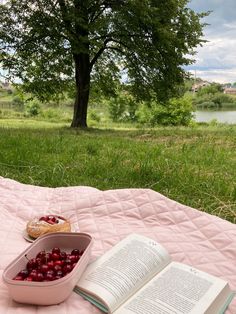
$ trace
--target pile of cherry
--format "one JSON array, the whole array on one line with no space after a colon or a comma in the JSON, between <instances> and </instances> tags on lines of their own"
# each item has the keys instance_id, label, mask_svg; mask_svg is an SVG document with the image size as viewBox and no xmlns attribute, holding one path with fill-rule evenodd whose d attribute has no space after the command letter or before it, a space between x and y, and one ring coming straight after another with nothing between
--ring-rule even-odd
<instances>
[{"instance_id":1,"label":"pile of cherry","mask_svg":"<svg viewBox=\"0 0 236 314\"><path fill-rule=\"evenodd\" d=\"M50 251L52 252L41 251L37 254L35 258L29 259L25 256L28 261L25 269L21 270L12 280L27 281L34 281L38 282L51 281L59 279L65 276L73 270L83 253L84 252L77 249L72 249L71 253L67 253L55 247Z\"/></svg>"}]
</instances>

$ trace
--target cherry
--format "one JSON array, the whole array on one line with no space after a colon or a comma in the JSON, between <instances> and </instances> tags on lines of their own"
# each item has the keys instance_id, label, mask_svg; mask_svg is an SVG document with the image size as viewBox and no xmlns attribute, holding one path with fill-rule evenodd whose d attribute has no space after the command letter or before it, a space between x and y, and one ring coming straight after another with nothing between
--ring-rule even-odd
<instances>
[{"instance_id":1,"label":"cherry","mask_svg":"<svg viewBox=\"0 0 236 314\"><path fill-rule=\"evenodd\" d=\"M46 254L45 250L41 251L36 255L36 259L37 258L45 259L46 258Z\"/></svg>"},{"instance_id":2,"label":"cherry","mask_svg":"<svg viewBox=\"0 0 236 314\"><path fill-rule=\"evenodd\" d=\"M24 256L27 258L28 262L26 266L27 269L33 269L37 268L37 263L36 258L33 258L29 260L27 257L27 255Z\"/></svg>"},{"instance_id":3,"label":"cherry","mask_svg":"<svg viewBox=\"0 0 236 314\"><path fill-rule=\"evenodd\" d=\"M56 277L57 276L63 277L63 273L62 270L58 270L56 273Z\"/></svg>"},{"instance_id":4,"label":"cherry","mask_svg":"<svg viewBox=\"0 0 236 314\"><path fill-rule=\"evenodd\" d=\"M47 252L45 256L46 262L47 262L51 260L52 260L52 254L53 253L49 252L48 253Z\"/></svg>"},{"instance_id":5,"label":"cherry","mask_svg":"<svg viewBox=\"0 0 236 314\"><path fill-rule=\"evenodd\" d=\"M60 252L60 256L62 260L63 258L63 260L67 258L67 253L65 252Z\"/></svg>"},{"instance_id":6,"label":"cherry","mask_svg":"<svg viewBox=\"0 0 236 314\"><path fill-rule=\"evenodd\" d=\"M40 218L39 221L43 221L47 222L48 219L47 216L44 216Z\"/></svg>"},{"instance_id":7,"label":"cherry","mask_svg":"<svg viewBox=\"0 0 236 314\"><path fill-rule=\"evenodd\" d=\"M52 250L52 255L53 253L60 254L61 253L60 248L56 247L55 246Z\"/></svg>"},{"instance_id":8,"label":"cherry","mask_svg":"<svg viewBox=\"0 0 236 314\"><path fill-rule=\"evenodd\" d=\"M67 265L71 265L72 263L72 262L68 257L65 261L66 266Z\"/></svg>"},{"instance_id":9,"label":"cherry","mask_svg":"<svg viewBox=\"0 0 236 314\"><path fill-rule=\"evenodd\" d=\"M62 278L62 276L60 276L56 275L53 280L57 280Z\"/></svg>"},{"instance_id":10,"label":"cherry","mask_svg":"<svg viewBox=\"0 0 236 314\"><path fill-rule=\"evenodd\" d=\"M31 277L33 281L37 281L37 278L38 274L37 270L32 270L29 275L29 277Z\"/></svg>"},{"instance_id":11,"label":"cherry","mask_svg":"<svg viewBox=\"0 0 236 314\"><path fill-rule=\"evenodd\" d=\"M49 269L53 269L54 267L54 262L53 261L49 261L47 264L49 268Z\"/></svg>"},{"instance_id":12,"label":"cherry","mask_svg":"<svg viewBox=\"0 0 236 314\"><path fill-rule=\"evenodd\" d=\"M17 275L12 279L15 280L19 281L24 280L24 277L19 275Z\"/></svg>"},{"instance_id":13,"label":"cherry","mask_svg":"<svg viewBox=\"0 0 236 314\"><path fill-rule=\"evenodd\" d=\"M73 249L68 255L66 252L62 251L57 247L53 247L50 253L43 250L37 253L36 258L29 259L26 254L25 256L27 260L26 268L21 270L12 280L24 281L22 280L29 281L34 281L39 282L46 281L50 281L62 278L63 277L72 271L74 267L76 267L78 261L83 253L84 252L77 249Z\"/></svg>"},{"instance_id":14,"label":"cherry","mask_svg":"<svg viewBox=\"0 0 236 314\"><path fill-rule=\"evenodd\" d=\"M40 271L38 274L37 272L37 276L36 280L39 281L43 281L44 280L44 276Z\"/></svg>"},{"instance_id":15,"label":"cherry","mask_svg":"<svg viewBox=\"0 0 236 314\"><path fill-rule=\"evenodd\" d=\"M42 264L40 268L40 271L43 273L45 273L50 269L48 265L46 264Z\"/></svg>"},{"instance_id":16,"label":"cherry","mask_svg":"<svg viewBox=\"0 0 236 314\"><path fill-rule=\"evenodd\" d=\"M53 281L55 278L53 275L49 274L45 276L46 281Z\"/></svg>"},{"instance_id":17,"label":"cherry","mask_svg":"<svg viewBox=\"0 0 236 314\"><path fill-rule=\"evenodd\" d=\"M58 265L55 265L54 268L55 273L56 272L62 270L62 266Z\"/></svg>"},{"instance_id":18,"label":"cherry","mask_svg":"<svg viewBox=\"0 0 236 314\"><path fill-rule=\"evenodd\" d=\"M26 277L24 280L24 281L28 281L32 282L33 280L33 278L29 276L30 277Z\"/></svg>"},{"instance_id":19,"label":"cherry","mask_svg":"<svg viewBox=\"0 0 236 314\"><path fill-rule=\"evenodd\" d=\"M51 215L49 215L48 218L48 220L51 220L54 224L56 222L57 218L55 216Z\"/></svg>"},{"instance_id":20,"label":"cherry","mask_svg":"<svg viewBox=\"0 0 236 314\"><path fill-rule=\"evenodd\" d=\"M71 264L76 263L78 260L78 256L74 255L70 255L68 258L71 262Z\"/></svg>"},{"instance_id":21,"label":"cherry","mask_svg":"<svg viewBox=\"0 0 236 314\"><path fill-rule=\"evenodd\" d=\"M37 267L40 267L43 263L42 259L38 257L36 259Z\"/></svg>"},{"instance_id":22,"label":"cherry","mask_svg":"<svg viewBox=\"0 0 236 314\"><path fill-rule=\"evenodd\" d=\"M55 276L53 271L48 271L45 276L45 279L49 281L50 281L54 280Z\"/></svg>"},{"instance_id":23,"label":"cherry","mask_svg":"<svg viewBox=\"0 0 236 314\"><path fill-rule=\"evenodd\" d=\"M63 265L64 267L65 261L63 260L56 260L54 263L54 265L58 265L62 267Z\"/></svg>"},{"instance_id":24,"label":"cherry","mask_svg":"<svg viewBox=\"0 0 236 314\"><path fill-rule=\"evenodd\" d=\"M50 274L54 276L55 275L54 270L48 270L46 274L46 275Z\"/></svg>"},{"instance_id":25,"label":"cherry","mask_svg":"<svg viewBox=\"0 0 236 314\"><path fill-rule=\"evenodd\" d=\"M60 259L60 254L56 253L52 253L52 260L54 260L55 261Z\"/></svg>"},{"instance_id":26,"label":"cherry","mask_svg":"<svg viewBox=\"0 0 236 314\"><path fill-rule=\"evenodd\" d=\"M71 272L72 268L72 265L67 264L63 267L63 271L65 275L66 274L70 272Z\"/></svg>"},{"instance_id":27,"label":"cherry","mask_svg":"<svg viewBox=\"0 0 236 314\"><path fill-rule=\"evenodd\" d=\"M20 277L26 278L29 274L29 273L28 269L24 269L20 271L17 276L22 276Z\"/></svg>"},{"instance_id":28,"label":"cherry","mask_svg":"<svg viewBox=\"0 0 236 314\"><path fill-rule=\"evenodd\" d=\"M71 251L71 255L80 255L80 251L78 249L74 249Z\"/></svg>"}]
</instances>

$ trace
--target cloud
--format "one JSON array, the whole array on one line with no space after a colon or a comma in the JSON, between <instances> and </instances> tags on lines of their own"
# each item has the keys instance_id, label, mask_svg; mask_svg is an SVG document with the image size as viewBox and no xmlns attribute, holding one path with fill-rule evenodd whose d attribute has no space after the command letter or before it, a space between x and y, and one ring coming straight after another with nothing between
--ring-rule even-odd
<instances>
[{"instance_id":1,"label":"cloud","mask_svg":"<svg viewBox=\"0 0 236 314\"><path fill-rule=\"evenodd\" d=\"M201 12L210 10L214 11L209 16L205 18L205 22L210 24L204 30L205 39L209 41L197 49L197 54L195 57L196 63L186 68L191 72L197 71L197 76L210 81L214 81L222 83L227 82L236 82L236 5L236 0L193 0L188 4L194 11Z\"/></svg>"}]
</instances>

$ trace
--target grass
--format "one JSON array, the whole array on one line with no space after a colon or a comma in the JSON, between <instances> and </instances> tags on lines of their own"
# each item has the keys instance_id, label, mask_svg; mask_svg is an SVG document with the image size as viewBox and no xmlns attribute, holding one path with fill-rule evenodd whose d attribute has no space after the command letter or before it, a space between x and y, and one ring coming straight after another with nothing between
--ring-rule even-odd
<instances>
[{"instance_id":1,"label":"grass","mask_svg":"<svg viewBox=\"0 0 236 314\"><path fill-rule=\"evenodd\" d=\"M14 179L23 183L54 187L61 186L84 185L92 186L102 190L122 188L150 188L163 194L179 202L221 217L236 223L236 178L235 174L236 164L236 126L198 126L185 128L181 127L175 128L137 129L120 125L120 129L96 128L91 128L87 130L71 130L66 123L55 123L32 120L24 120L1 119L0 124L0 176Z\"/></svg>"}]
</instances>

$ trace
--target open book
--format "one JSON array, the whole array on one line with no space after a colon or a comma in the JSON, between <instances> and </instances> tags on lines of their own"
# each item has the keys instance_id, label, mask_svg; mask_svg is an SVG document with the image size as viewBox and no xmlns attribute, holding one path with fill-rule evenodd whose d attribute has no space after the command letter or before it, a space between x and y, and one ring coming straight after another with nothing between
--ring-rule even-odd
<instances>
[{"instance_id":1,"label":"open book","mask_svg":"<svg viewBox=\"0 0 236 314\"><path fill-rule=\"evenodd\" d=\"M75 291L100 309L105 313L124 314L204 314L214 314L223 313L232 299L234 294L230 289L228 284L223 280L184 264L172 262L170 256L165 248L150 238L135 234L131 234L94 262L90 264L76 286Z\"/></svg>"}]
</instances>

